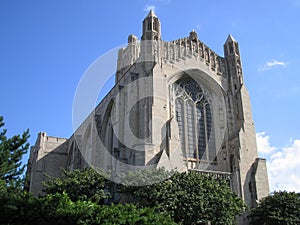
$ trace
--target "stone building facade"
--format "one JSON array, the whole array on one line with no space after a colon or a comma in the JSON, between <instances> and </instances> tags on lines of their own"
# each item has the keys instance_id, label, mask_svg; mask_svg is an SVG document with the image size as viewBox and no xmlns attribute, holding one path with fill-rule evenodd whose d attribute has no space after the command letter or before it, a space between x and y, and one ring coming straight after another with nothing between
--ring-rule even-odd
<instances>
[{"instance_id":1,"label":"stone building facade","mask_svg":"<svg viewBox=\"0 0 300 225\"><path fill-rule=\"evenodd\" d=\"M43 174L47 173L54 176L59 176L61 168L72 170L89 166L99 167L105 170L124 171L139 168L163 167L181 171L196 170L202 173L209 173L227 177L230 181L232 189L251 207L256 206L256 201L269 194L266 160L258 157L254 124L252 118L249 94L244 83L242 66L238 43L230 34L224 45L224 56L220 56L198 39L197 34L194 30L186 37L167 42L161 39L161 31L160 20L151 10L143 22L142 28L143 32L140 41L135 35L129 35L127 46L119 50L115 82L114 86L106 96L69 139L65 139L47 136L45 132L39 134L36 144L31 150L29 162L29 173L31 177L30 190L36 194L42 191L41 181L46 179Z\"/></svg>"}]
</instances>

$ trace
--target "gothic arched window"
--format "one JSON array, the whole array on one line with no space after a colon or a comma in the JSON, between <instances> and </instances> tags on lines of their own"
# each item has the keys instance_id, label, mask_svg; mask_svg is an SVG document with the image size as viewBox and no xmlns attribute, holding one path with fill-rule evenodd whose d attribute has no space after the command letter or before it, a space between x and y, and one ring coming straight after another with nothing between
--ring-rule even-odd
<instances>
[{"instance_id":1,"label":"gothic arched window","mask_svg":"<svg viewBox=\"0 0 300 225\"><path fill-rule=\"evenodd\" d=\"M208 141L212 128L212 115L210 105L205 97L202 89L197 82L190 77L184 77L176 82L174 85L175 102L176 114L176 118L178 125L180 140L184 158L190 159L205 160L209 159L208 145Z\"/></svg>"}]
</instances>

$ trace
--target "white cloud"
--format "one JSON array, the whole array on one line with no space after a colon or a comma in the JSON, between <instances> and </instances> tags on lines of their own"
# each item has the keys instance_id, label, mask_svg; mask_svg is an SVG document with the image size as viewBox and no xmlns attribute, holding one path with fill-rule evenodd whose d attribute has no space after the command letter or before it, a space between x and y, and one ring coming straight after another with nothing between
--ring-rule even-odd
<instances>
[{"instance_id":1,"label":"white cloud","mask_svg":"<svg viewBox=\"0 0 300 225\"><path fill-rule=\"evenodd\" d=\"M270 143L270 137L265 134L267 133L263 132L258 132L257 134L256 132L257 146L258 152L262 154L269 154L277 149L276 148L276 147L271 146Z\"/></svg>"},{"instance_id":2,"label":"white cloud","mask_svg":"<svg viewBox=\"0 0 300 225\"><path fill-rule=\"evenodd\" d=\"M300 165L300 140L294 140L289 147L282 148L280 151L275 154L273 154L267 164L268 166L268 170L270 182L270 187L271 191L274 190L283 190L300 192L300 169L299 171Z\"/></svg>"},{"instance_id":3,"label":"white cloud","mask_svg":"<svg viewBox=\"0 0 300 225\"><path fill-rule=\"evenodd\" d=\"M257 140L257 144L259 153L267 156L267 163L268 173L270 184L270 191L280 190L293 191L300 192L300 140L290 140L289 146L282 148L278 148L271 145L270 141L270 137L264 132L260 132L256 134Z\"/></svg>"},{"instance_id":4,"label":"white cloud","mask_svg":"<svg viewBox=\"0 0 300 225\"><path fill-rule=\"evenodd\" d=\"M279 65L280 66L286 66L286 63L282 61L272 60L271 61L266 63L266 66L269 68Z\"/></svg>"},{"instance_id":5,"label":"white cloud","mask_svg":"<svg viewBox=\"0 0 300 225\"><path fill-rule=\"evenodd\" d=\"M279 67L278 66L282 67L286 67L287 65L287 63L282 61L277 61L279 60L272 59L272 60L268 62L263 66L259 68L259 71L266 71L275 67Z\"/></svg>"},{"instance_id":6,"label":"white cloud","mask_svg":"<svg viewBox=\"0 0 300 225\"><path fill-rule=\"evenodd\" d=\"M144 11L149 12L151 10L155 11L155 8L157 8L153 5L147 5L144 9Z\"/></svg>"}]
</instances>

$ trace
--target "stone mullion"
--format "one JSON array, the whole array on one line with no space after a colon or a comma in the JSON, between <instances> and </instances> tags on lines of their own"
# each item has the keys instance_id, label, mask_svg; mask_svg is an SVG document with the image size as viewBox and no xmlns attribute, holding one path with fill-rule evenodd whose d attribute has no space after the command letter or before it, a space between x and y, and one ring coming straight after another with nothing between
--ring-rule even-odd
<instances>
[{"instance_id":1,"label":"stone mullion","mask_svg":"<svg viewBox=\"0 0 300 225\"><path fill-rule=\"evenodd\" d=\"M199 159L198 144L198 136L197 121L197 112L196 103L194 103L193 106L194 122L193 120L194 124L195 138L195 144L196 150L195 148L196 154L196 165L199 170Z\"/></svg>"},{"instance_id":2,"label":"stone mullion","mask_svg":"<svg viewBox=\"0 0 300 225\"><path fill-rule=\"evenodd\" d=\"M183 116L183 122L184 122L183 126L184 138L184 144L186 154L187 166L188 164L188 156L189 158L188 151L188 145L187 130L187 125L186 110L186 105L185 107L186 103L185 105L186 101L184 99L183 101L183 105L182 109L183 113L182 112Z\"/></svg>"},{"instance_id":3,"label":"stone mullion","mask_svg":"<svg viewBox=\"0 0 300 225\"><path fill-rule=\"evenodd\" d=\"M207 123L206 108L206 104L205 102L203 106L204 118L204 122L205 138L205 151L207 159L208 161L209 159L208 144L208 136L207 127Z\"/></svg>"}]
</instances>

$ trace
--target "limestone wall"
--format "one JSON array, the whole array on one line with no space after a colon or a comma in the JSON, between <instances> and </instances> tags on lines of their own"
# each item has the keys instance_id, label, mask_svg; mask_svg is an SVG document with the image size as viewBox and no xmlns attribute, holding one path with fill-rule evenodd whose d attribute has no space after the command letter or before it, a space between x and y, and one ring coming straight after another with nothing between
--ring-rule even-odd
<instances>
[{"instance_id":1,"label":"limestone wall","mask_svg":"<svg viewBox=\"0 0 300 225\"><path fill-rule=\"evenodd\" d=\"M33 192L37 196L38 194L42 194L42 182L47 180L45 173L51 176L56 177L60 176L62 169L66 169L68 143L67 139L48 136L44 131L38 134L37 141L30 151L30 157L28 162L30 169L29 174L30 172L30 182L29 191Z\"/></svg>"}]
</instances>

